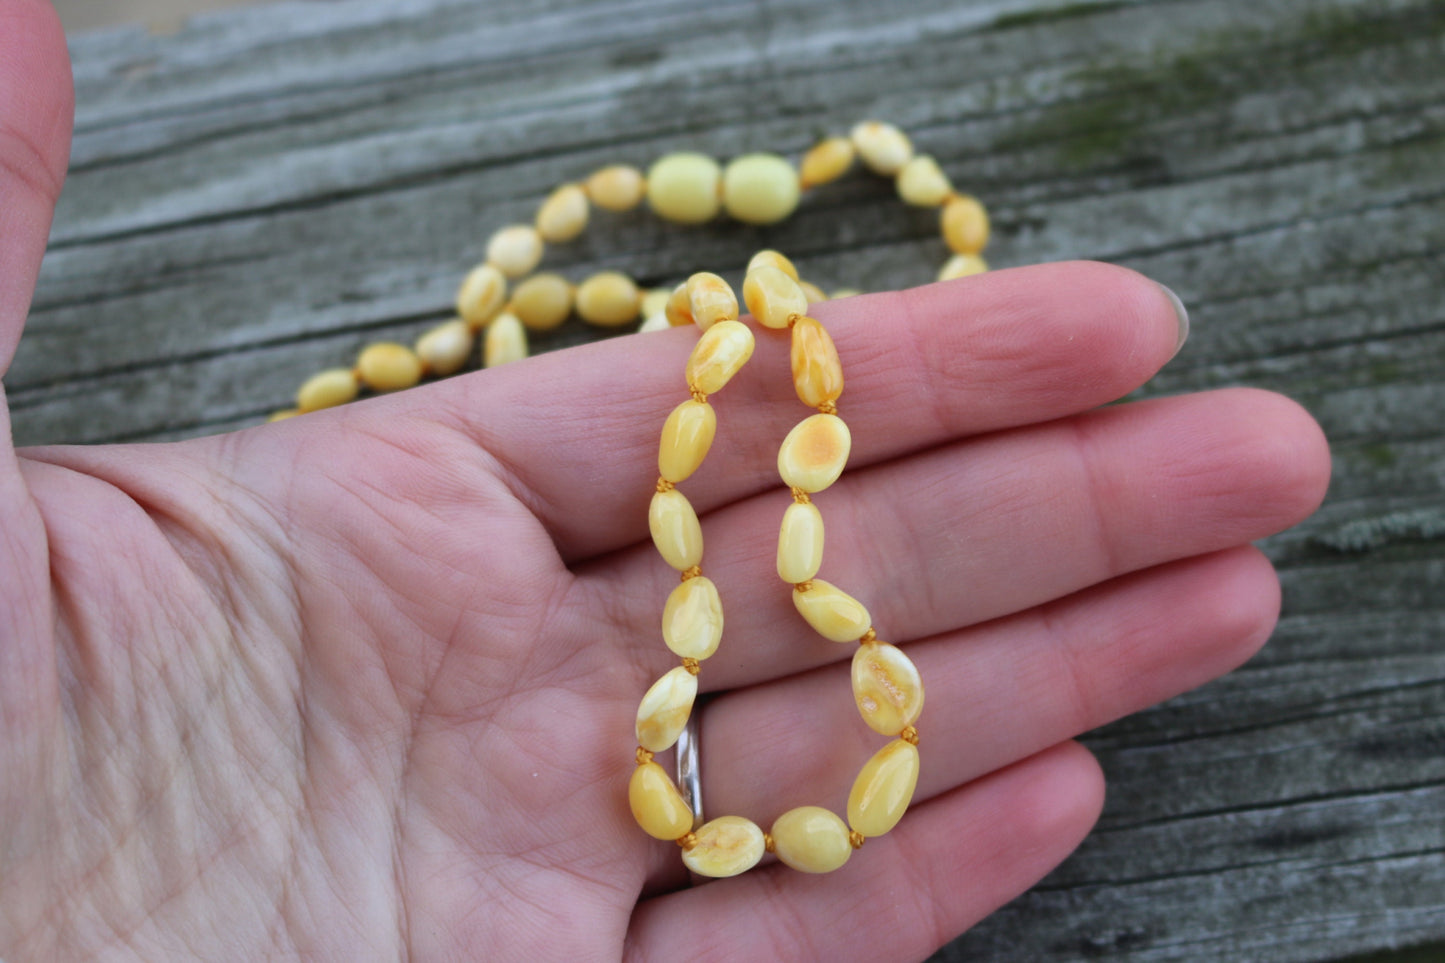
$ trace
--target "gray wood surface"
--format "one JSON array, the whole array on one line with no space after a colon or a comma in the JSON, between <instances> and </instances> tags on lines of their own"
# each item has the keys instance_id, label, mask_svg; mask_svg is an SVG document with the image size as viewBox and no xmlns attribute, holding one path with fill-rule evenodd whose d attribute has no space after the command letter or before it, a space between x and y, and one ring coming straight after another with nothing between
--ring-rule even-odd
<instances>
[{"instance_id":1,"label":"gray wood surface","mask_svg":"<svg viewBox=\"0 0 1445 963\"><path fill-rule=\"evenodd\" d=\"M1410 959L1445 959L1445 391L1445 3L1434 0L1137 0L1133 2L777 0L742 2L500 0L496 3L347 1L244 9L201 19L173 38L123 30L73 38L79 103L73 165L29 327L7 381L19 443L176 438L256 423L314 369L348 362L367 339L408 336L444 316L458 280L495 226L528 217L548 187L613 159L640 163L682 145L726 157L754 148L793 152L868 115L895 120L994 212L996 266L1086 256L1128 264L1171 285L1192 308L1192 343L1142 394L1241 384L1271 387L1303 401L1334 443L1336 479L1321 513L1265 546L1283 574L1286 610L1273 643L1233 676L1090 735L1111 782L1103 824L1061 870L941 954L943 960L1336 960L1367 952L1433 945ZM806 274L828 286L897 287L926 282L945 255L929 215L904 210L882 183L856 178L825 193L782 228L685 231L642 217L616 217L548 261L571 275L616 266L650 283L674 282L698 265L738 268L764 242L795 254ZM570 325L539 347L557 347L595 335Z\"/></svg>"}]
</instances>

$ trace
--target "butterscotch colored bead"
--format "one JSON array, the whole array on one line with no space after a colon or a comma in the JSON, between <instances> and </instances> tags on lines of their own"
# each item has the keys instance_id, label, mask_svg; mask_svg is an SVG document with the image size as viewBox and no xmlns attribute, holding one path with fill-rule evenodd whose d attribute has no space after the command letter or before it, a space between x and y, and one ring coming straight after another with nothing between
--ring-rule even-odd
<instances>
[{"instance_id":1,"label":"butterscotch colored bead","mask_svg":"<svg viewBox=\"0 0 1445 963\"><path fill-rule=\"evenodd\" d=\"M675 840L692 830L694 821L692 811L666 772L657 762L648 762L636 767L630 779L628 793L630 807L635 820L648 835L658 839Z\"/></svg>"},{"instance_id":2,"label":"butterscotch colored bead","mask_svg":"<svg viewBox=\"0 0 1445 963\"><path fill-rule=\"evenodd\" d=\"M327 369L310 377L303 383L296 396L296 408L303 413L341 405L351 401L358 395L360 385L354 372L349 369Z\"/></svg>"},{"instance_id":3,"label":"butterscotch colored bead","mask_svg":"<svg viewBox=\"0 0 1445 963\"><path fill-rule=\"evenodd\" d=\"M724 624L723 610L717 588L711 580L702 575L680 582L669 595L664 608L662 623L662 633L666 646L679 657L705 660L715 653L720 642Z\"/></svg>"},{"instance_id":4,"label":"butterscotch colored bead","mask_svg":"<svg viewBox=\"0 0 1445 963\"><path fill-rule=\"evenodd\" d=\"M588 196L595 205L610 211L621 212L631 210L640 204L646 192L646 183L641 171L633 167L624 165L613 165L601 169L588 177L583 186Z\"/></svg>"},{"instance_id":5,"label":"butterscotch colored bead","mask_svg":"<svg viewBox=\"0 0 1445 963\"><path fill-rule=\"evenodd\" d=\"M889 177L895 177L913 156L913 148L909 137L895 126L875 121L866 121L855 126L850 135L852 142L865 165L878 174Z\"/></svg>"},{"instance_id":6,"label":"butterscotch colored bead","mask_svg":"<svg viewBox=\"0 0 1445 963\"><path fill-rule=\"evenodd\" d=\"M708 272L698 272L689 277L686 283L690 314L698 328L705 332L719 321L737 319L739 315L737 298L730 285L718 275Z\"/></svg>"},{"instance_id":7,"label":"butterscotch colored bead","mask_svg":"<svg viewBox=\"0 0 1445 963\"><path fill-rule=\"evenodd\" d=\"M639 745L652 752L662 752L675 744L690 715L698 690L698 679L684 667L679 666L666 673L649 688L640 703L636 720L636 736Z\"/></svg>"},{"instance_id":8,"label":"butterscotch colored bead","mask_svg":"<svg viewBox=\"0 0 1445 963\"><path fill-rule=\"evenodd\" d=\"M634 281L620 272L604 271L593 275L578 285L575 296L577 314L584 320L595 325L606 327L616 327L635 320L640 309L641 295Z\"/></svg>"},{"instance_id":9,"label":"butterscotch colored bead","mask_svg":"<svg viewBox=\"0 0 1445 963\"><path fill-rule=\"evenodd\" d=\"M467 323L459 318L442 324L423 334L414 345L416 353L426 365L430 373L439 376L451 375L465 367L475 344L475 336Z\"/></svg>"},{"instance_id":10,"label":"butterscotch colored bead","mask_svg":"<svg viewBox=\"0 0 1445 963\"><path fill-rule=\"evenodd\" d=\"M683 282L673 290L664 308L665 315L672 326L689 326L694 323L691 313L687 282Z\"/></svg>"},{"instance_id":11,"label":"butterscotch colored bead","mask_svg":"<svg viewBox=\"0 0 1445 963\"><path fill-rule=\"evenodd\" d=\"M894 828L905 812L915 791L919 773L919 753L917 748L900 738L889 743L880 750L863 766L850 792L847 809L849 826L866 837L881 836Z\"/></svg>"},{"instance_id":12,"label":"butterscotch colored bead","mask_svg":"<svg viewBox=\"0 0 1445 963\"><path fill-rule=\"evenodd\" d=\"M719 208L719 186L721 171L716 161L702 154L686 152L664 155L652 165L647 174L647 199L654 212L665 219L682 224L702 224L714 218Z\"/></svg>"},{"instance_id":13,"label":"butterscotch colored bead","mask_svg":"<svg viewBox=\"0 0 1445 963\"><path fill-rule=\"evenodd\" d=\"M758 268L764 266L769 266L777 268L796 281L800 276L793 262L780 252L770 249L763 249L754 254L747 264L745 275L749 274Z\"/></svg>"},{"instance_id":14,"label":"butterscotch colored bead","mask_svg":"<svg viewBox=\"0 0 1445 963\"><path fill-rule=\"evenodd\" d=\"M485 367L490 368L503 364L524 359L529 355L525 329L518 318L510 313L501 313L485 329L483 345L483 358Z\"/></svg>"},{"instance_id":15,"label":"butterscotch colored bead","mask_svg":"<svg viewBox=\"0 0 1445 963\"><path fill-rule=\"evenodd\" d=\"M587 196L582 187L576 184L564 184L553 191L540 207L535 219L535 226L540 237L547 243L563 243L574 239L585 230L589 219L589 208Z\"/></svg>"},{"instance_id":16,"label":"butterscotch colored bead","mask_svg":"<svg viewBox=\"0 0 1445 963\"><path fill-rule=\"evenodd\" d=\"M799 280L798 284L808 304L813 304L822 303L828 300L826 293L817 285L805 280Z\"/></svg>"},{"instance_id":17,"label":"butterscotch colored bead","mask_svg":"<svg viewBox=\"0 0 1445 963\"><path fill-rule=\"evenodd\" d=\"M811 503L794 503L785 510L780 528L777 552L777 571L783 581L794 585L812 580L820 569L823 556L825 531L822 516L817 506Z\"/></svg>"},{"instance_id":18,"label":"butterscotch colored bead","mask_svg":"<svg viewBox=\"0 0 1445 963\"><path fill-rule=\"evenodd\" d=\"M459 289L456 301L457 313L475 330L479 330L500 313L507 299L507 279L500 269L491 264L483 263L468 273Z\"/></svg>"},{"instance_id":19,"label":"butterscotch colored bead","mask_svg":"<svg viewBox=\"0 0 1445 963\"><path fill-rule=\"evenodd\" d=\"M531 273L541 261L544 249L542 237L532 225L517 224L501 228L492 235L487 245L487 261L508 277L515 279Z\"/></svg>"},{"instance_id":20,"label":"butterscotch colored bead","mask_svg":"<svg viewBox=\"0 0 1445 963\"><path fill-rule=\"evenodd\" d=\"M649 528L655 546L666 563L680 572L700 564L703 552L703 541L700 523L690 503L680 491L674 490L654 493L649 510Z\"/></svg>"},{"instance_id":21,"label":"butterscotch colored bead","mask_svg":"<svg viewBox=\"0 0 1445 963\"><path fill-rule=\"evenodd\" d=\"M723 176L723 204L730 216L746 223L758 225L774 224L788 218L797 207L800 197L799 174L784 157L770 153L756 153L739 156L728 163Z\"/></svg>"},{"instance_id":22,"label":"butterscotch colored bead","mask_svg":"<svg viewBox=\"0 0 1445 963\"><path fill-rule=\"evenodd\" d=\"M661 477L675 484L685 480L700 466L710 447L716 432L716 414L710 404L690 399L679 404L669 415L664 425L659 446L658 466Z\"/></svg>"},{"instance_id":23,"label":"butterscotch colored bead","mask_svg":"<svg viewBox=\"0 0 1445 963\"><path fill-rule=\"evenodd\" d=\"M985 208L977 199L966 195L957 195L945 204L940 215L940 229L945 242L956 254L977 255L984 250L990 235L990 222Z\"/></svg>"},{"instance_id":24,"label":"butterscotch colored bead","mask_svg":"<svg viewBox=\"0 0 1445 963\"><path fill-rule=\"evenodd\" d=\"M926 155L917 155L907 162L897 175L896 184L899 195L904 202L912 206L935 207L944 203L952 192L952 185L933 157Z\"/></svg>"},{"instance_id":25,"label":"butterscotch colored bead","mask_svg":"<svg viewBox=\"0 0 1445 963\"><path fill-rule=\"evenodd\" d=\"M799 400L811 407L817 407L827 402L834 402L841 396L844 385L842 366L833 341L820 322L810 317L802 317L792 327L790 360L794 386Z\"/></svg>"},{"instance_id":26,"label":"butterscotch colored bead","mask_svg":"<svg viewBox=\"0 0 1445 963\"><path fill-rule=\"evenodd\" d=\"M758 864L766 850L763 832L757 825L745 818L737 816L723 816L708 822L694 831L696 838L695 845L683 852L682 859L687 868L700 875L717 878L736 876Z\"/></svg>"},{"instance_id":27,"label":"butterscotch colored bead","mask_svg":"<svg viewBox=\"0 0 1445 963\"><path fill-rule=\"evenodd\" d=\"M688 385L711 395L724 387L752 356L755 345L755 338L750 328L737 320L722 320L706 330L695 345L686 365L685 374Z\"/></svg>"},{"instance_id":28,"label":"butterscotch colored bead","mask_svg":"<svg viewBox=\"0 0 1445 963\"><path fill-rule=\"evenodd\" d=\"M856 150L850 138L834 137L822 141L805 153L800 166L800 180L803 190L834 181L847 173L854 161Z\"/></svg>"},{"instance_id":29,"label":"butterscotch colored bead","mask_svg":"<svg viewBox=\"0 0 1445 963\"><path fill-rule=\"evenodd\" d=\"M422 360L409 348L398 343L380 342L369 346L362 351L357 362L357 375L366 386L375 391L395 391L413 386L421 380L423 369Z\"/></svg>"},{"instance_id":30,"label":"butterscotch colored bead","mask_svg":"<svg viewBox=\"0 0 1445 963\"><path fill-rule=\"evenodd\" d=\"M843 471L851 449L851 434L842 419L835 415L820 413L807 418L794 427L785 438L779 450L778 469L785 484L811 494L824 490L836 481Z\"/></svg>"},{"instance_id":31,"label":"butterscotch colored bead","mask_svg":"<svg viewBox=\"0 0 1445 963\"><path fill-rule=\"evenodd\" d=\"M865 605L828 581L814 578L806 591L794 591L792 595L796 609L819 634L830 641L842 643L857 641L871 626L871 619Z\"/></svg>"},{"instance_id":32,"label":"butterscotch colored bead","mask_svg":"<svg viewBox=\"0 0 1445 963\"><path fill-rule=\"evenodd\" d=\"M888 643L875 641L860 645L854 654L851 672L852 687L855 701L866 724L875 731L884 735L895 736L917 721L924 703L924 690L919 672L910 659L898 648Z\"/></svg>"},{"instance_id":33,"label":"butterscotch colored bead","mask_svg":"<svg viewBox=\"0 0 1445 963\"><path fill-rule=\"evenodd\" d=\"M747 274L743 287L744 299L750 313L764 326L776 329L787 328L790 316L806 314L808 303L806 296L796 280L779 268L767 265L762 265Z\"/></svg>"},{"instance_id":34,"label":"butterscotch colored bead","mask_svg":"<svg viewBox=\"0 0 1445 963\"><path fill-rule=\"evenodd\" d=\"M825 808L814 806L804 806L787 811L773 823L770 833L774 841L775 852L781 862L796 870L807 873L828 873L840 868L848 861L853 849L849 839L849 826L838 816Z\"/></svg>"},{"instance_id":35,"label":"butterscotch colored bead","mask_svg":"<svg viewBox=\"0 0 1445 963\"><path fill-rule=\"evenodd\" d=\"M969 254L958 254L950 258L941 269L937 280L944 281L970 276L987 272L988 266L984 259L977 255Z\"/></svg>"},{"instance_id":36,"label":"butterscotch colored bead","mask_svg":"<svg viewBox=\"0 0 1445 963\"><path fill-rule=\"evenodd\" d=\"M530 276L516 286L508 307L528 329L535 331L546 331L554 329L565 321L572 311L574 289L570 282L558 274L543 272Z\"/></svg>"}]
</instances>

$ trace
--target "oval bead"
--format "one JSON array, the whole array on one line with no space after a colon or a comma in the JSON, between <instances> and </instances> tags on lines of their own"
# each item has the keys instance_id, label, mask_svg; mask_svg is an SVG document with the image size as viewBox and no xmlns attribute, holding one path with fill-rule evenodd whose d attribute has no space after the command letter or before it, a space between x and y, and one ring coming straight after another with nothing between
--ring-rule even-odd
<instances>
[{"instance_id":1,"label":"oval bead","mask_svg":"<svg viewBox=\"0 0 1445 963\"><path fill-rule=\"evenodd\" d=\"M706 330L695 345L686 365L685 374L688 385L707 394L714 393L724 387L752 356L755 346L755 337L748 326L736 320L723 320Z\"/></svg>"},{"instance_id":2,"label":"oval bead","mask_svg":"<svg viewBox=\"0 0 1445 963\"><path fill-rule=\"evenodd\" d=\"M705 332L721 320L737 320L739 315L737 298L730 285L722 278L710 272L698 272L689 277L686 286L690 313L696 325Z\"/></svg>"},{"instance_id":3,"label":"oval bead","mask_svg":"<svg viewBox=\"0 0 1445 963\"><path fill-rule=\"evenodd\" d=\"M806 314L808 301L798 282L778 267L763 265L747 273L743 287L744 299L750 312L764 326L775 329L787 328L790 316Z\"/></svg>"},{"instance_id":4,"label":"oval bead","mask_svg":"<svg viewBox=\"0 0 1445 963\"><path fill-rule=\"evenodd\" d=\"M415 344L415 350L430 372L439 376L454 374L465 366L471 354L475 341L475 336L465 321L457 319L435 327L421 336Z\"/></svg>"},{"instance_id":5,"label":"oval bead","mask_svg":"<svg viewBox=\"0 0 1445 963\"><path fill-rule=\"evenodd\" d=\"M821 566L824 546L824 527L821 513L814 503L794 503L785 511L780 528L777 555L777 572L784 582L796 584L812 580Z\"/></svg>"},{"instance_id":6,"label":"oval bead","mask_svg":"<svg viewBox=\"0 0 1445 963\"><path fill-rule=\"evenodd\" d=\"M655 493L651 501L649 511L649 528L654 544L667 564L681 572L700 564L703 552L702 532L698 518L690 503L682 493L675 490Z\"/></svg>"},{"instance_id":7,"label":"oval bead","mask_svg":"<svg viewBox=\"0 0 1445 963\"><path fill-rule=\"evenodd\" d=\"M950 200L943 208L940 217L941 232L946 245L957 254L980 254L988 242L990 231L990 222L985 208L977 199L966 195L959 195Z\"/></svg>"},{"instance_id":8,"label":"oval bead","mask_svg":"<svg viewBox=\"0 0 1445 963\"><path fill-rule=\"evenodd\" d=\"M799 280L798 285L809 305L813 304L822 303L828 300L827 294L817 285L805 280Z\"/></svg>"},{"instance_id":9,"label":"oval bead","mask_svg":"<svg viewBox=\"0 0 1445 963\"><path fill-rule=\"evenodd\" d=\"M754 153L737 157L728 164L723 174L723 204L729 215L746 223L758 225L774 224L787 218L797 207L800 197L799 174L788 161L779 155L768 153Z\"/></svg>"},{"instance_id":10,"label":"oval bead","mask_svg":"<svg viewBox=\"0 0 1445 963\"><path fill-rule=\"evenodd\" d=\"M791 367L796 393L804 404L815 407L837 400L841 395L844 384L841 363L832 339L820 322L810 317L802 317L793 325L791 339Z\"/></svg>"},{"instance_id":11,"label":"oval bead","mask_svg":"<svg viewBox=\"0 0 1445 963\"><path fill-rule=\"evenodd\" d=\"M826 873L838 869L848 861L853 849L849 836L849 828L839 816L829 810L815 806L803 806L788 811L777 818L771 828L776 854L781 862L798 871L809 873Z\"/></svg>"},{"instance_id":12,"label":"oval bead","mask_svg":"<svg viewBox=\"0 0 1445 963\"><path fill-rule=\"evenodd\" d=\"M487 261L509 278L522 277L532 272L543 257L544 244L536 228L531 225L519 224L504 227L496 231L489 240L487 248Z\"/></svg>"},{"instance_id":13,"label":"oval bead","mask_svg":"<svg viewBox=\"0 0 1445 963\"><path fill-rule=\"evenodd\" d=\"M478 330L492 320L503 309L507 294L507 281L505 276L495 265L484 263L468 273L459 289L456 301L457 312L474 330Z\"/></svg>"},{"instance_id":14,"label":"oval bead","mask_svg":"<svg viewBox=\"0 0 1445 963\"><path fill-rule=\"evenodd\" d=\"M663 310L671 326L689 326L693 324L687 282L683 282L672 291Z\"/></svg>"},{"instance_id":15,"label":"oval bead","mask_svg":"<svg viewBox=\"0 0 1445 963\"><path fill-rule=\"evenodd\" d=\"M866 121L855 126L851 132L851 139L863 163L876 173L888 177L894 177L913 156L913 147L907 136L895 126L875 121Z\"/></svg>"},{"instance_id":16,"label":"oval bead","mask_svg":"<svg viewBox=\"0 0 1445 963\"><path fill-rule=\"evenodd\" d=\"M708 578L700 576L685 580L671 591L665 605L662 622L662 634L667 647L680 657L704 660L715 654L720 642L724 623L722 605L715 584Z\"/></svg>"},{"instance_id":17,"label":"oval bead","mask_svg":"<svg viewBox=\"0 0 1445 963\"><path fill-rule=\"evenodd\" d=\"M950 258L939 271L938 280L945 281L970 276L987 272L988 266L984 259L977 255L969 254L957 254Z\"/></svg>"},{"instance_id":18,"label":"oval bead","mask_svg":"<svg viewBox=\"0 0 1445 963\"><path fill-rule=\"evenodd\" d=\"M636 733L638 744L644 748L654 752L664 751L675 744L689 718L698 690L698 678L681 665L666 673L649 688L640 703L636 720Z\"/></svg>"},{"instance_id":19,"label":"oval bead","mask_svg":"<svg viewBox=\"0 0 1445 963\"><path fill-rule=\"evenodd\" d=\"M603 271L589 277L578 286L575 296L576 311L583 320L595 325L607 327L616 327L630 322L636 318L640 309L641 295L635 282L625 274L613 271Z\"/></svg>"},{"instance_id":20,"label":"oval bead","mask_svg":"<svg viewBox=\"0 0 1445 963\"><path fill-rule=\"evenodd\" d=\"M643 292L640 304L640 312L643 317L647 318L664 313L668 301L672 295L672 290L664 288L654 288Z\"/></svg>"},{"instance_id":21,"label":"oval bead","mask_svg":"<svg viewBox=\"0 0 1445 963\"><path fill-rule=\"evenodd\" d=\"M924 702L924 692L920 674L910 659L898 648L886 642L872 642L860 645L853 657L851 675L855 701L864 720L869 727L883 735L895 736L917 721Z\"/></svg>"},{"instance_id":22,"label":"oval bead","mask_svg":"<svg viewBox=\"0 0 1445 963\"><path fill-rule=\"evenodd\" d=\"M762 266L770 266L779 269L796 281L800 276L793 262L780 252L770 249L763 249L754 254L746 267L745 276Z\"/></svg>"},{"instance_id":23,"label":"oval bead","mask_svg":"<svg viewBox=\"0 0 1445 963\"><path fill-rule=\"evenodd\" d=\"M540 237L546 242L559 243L570 241L582 233L588 224L589 210L587 195L578 184L564 184L553 191L540 207L535 219L535 226Z\"/></svg>"},{"instance_id":24,"label":"oval bead","mask_svg":"<svg viewBox=\"0 0 1445 963\"><path fill-rule=\"evenodd\" d=\"M844 175L852 166L856 152L853 142L847 138L833 137L822 141L805 153L800 166L800 180L802 189L806 189L833 181Z\"/></svg>"},{"instance_id":25,"label":"oval bead","mask_svg":"<svg viewBox=\"0 0 1445 963\"><path fill-rule=\"evenodd\" d=\"M365 385L375 391L395 391L413 386L421 380L423 369L422 360L409 348L398 343L380 342L369 346L362 351L356 365L357 375Z\"/></svg>"},{"instance_id":26,"label":"oval bead","mask_svg":"<svg viewBox=\"0 0 1445 963\"><path fill-rule=\"evenodd\" d=\"M664 314L659 313L644 317L646 318L639 326L637 330L639 333L644 332L668 330L673 327Z\"/></svg>"},{"instance_id":27,"label":"oval bead","mask_svg":"<svg viewBox=\"0 0 1445 963\"><path fill-rule=\"evenodd\" d=\"M650 207L661 217L680 224L700 224L712 219L719 209L719 183L721 172L716 160L698 153L680 152L663 156L654 163L647 174L646 192Z\"/></svg>"},{"instance_id":28,"label":"oval bead","mask_svg":"<svg viewBox=\"0 0 1445 963\"><path fill-rule=\"evenodd\" d=\"M750 820L736 816L723 816L708 822L695 830L696 844L682 853L682 860L688 868L699 875L718 878L736 876L750 869L760 861L765 851L765 842L762 830Z\"/></svg>"},{"instance_id":29,"label":"oval bead","mask_svg":"<svg viewBox=\"0 0 1445 963\"><path fill-rule=\"evenodd\" d=\"M341 405L351 401L358 395L360 385L355 373L349 369L338 368L324 370L308 378L299 389L296 398L296 408L303 413Z\"/></svg>"},{"instance_id":30,"label":"oval bead","mask_svg":"<svg viewBox=\"0 0 1445 963\"><path fill-rule=\"evenodd\" d=\"M518 284L507 307L529 330L544 331L555 329L571 314L574 293L573 286L563 277L557 274L544 272L533 275Z\"/></svg>"},{"instance_id":31,"label":"oval bead","mask_svg":"<svg viewBox=\"0 0 1445 963\"><path fill-rule=\"evenodd\" d=\"M902 817L912 798L919 774L919 753L917 747L899 738L883 747L863 766L850 792L847 810L850 827L866 837L881 836L891 830Z\"/></svg>"},{"instance_id":32,"label":"oval bead","mask_svg":"<svg viewBox=\"0 0 1445 963\"><path fill-rule=\"evenodd\" d=\"M834 585L821 579L813 579L807 591L796 591L792 593L795 606L802 617L821 635L831 641L842 643L857 641L871 627L871 617L863 604Z\"/></svg>"},{"instance_id":33,"label":"oval bead","mask_svg":"<svg viewBox=\"0 0 1445 963\"><path fill-rule=\"evenodd\" d=\"M513 314L504 312L496 317L485 329L483 348L484 365L489 368L527 358L528 348L525 330L519 319Z\"/></svg>"},{"instance_id":34,"label":"oval bead","mask_svg":"<svg viewBox=\"0 0 1445 963\"><path fill-rule=\"evenodd\" d=\"M272 423L287 420L303 413L297 409L283 409L272 413L267 419L267 423Z\"/></svg>"},{"instance_id":35,"label":"oval bead","mask_svg":"<svg viewBox=\"0 0 1445 963\"><path fill-rule=\"evenodd\" d=\"M596 171L584 182L584 188L591 201L599 207L612 211L621 212L633 209L640 203L645 193L646 185L642 172L633 167L625 165L612 165Z\"/></svg>"},{"instance_id":36,"label":"oval bead","mask_svg":"<svg viewBox=\"0 0 1445 963\"><path fill-rule=\"evenodd\" d=\"M779 450L778 469L784 483L810 493L822 491L835 482L842 473L851 449L851 434L842 419L835 415L821 413L805 419L793 428L785 438Z\"/></svg>"},{"instance_id":37,"label":"oval bead","mask_svg":"<svg viewBox=\"0 0 1445 963\"><path fill-rule=\"evenodd\" d=\"M833 290L829 295L829 300L837 300L857 296L863 293L860 289L852 288L841 288Z\"/></svg>"},{"instance_id":38,"label":"oval bead","mask_svg":"<svg viewBox=\"0 0 1445 963\"><path fill-rule=\"evenodd\" d=\"M637 766L630 780L628 794L631 811L639 826L652 837L665 840L676 840L691 831L693 826L693 813L670 778L660 765L653 761Z\"/></svg>"},{"instance_id":39,"label":"oval bead","mask_svg":"<svg viewBox=\"0 0 1445 963\"><path fill-rule=\"evenodd\" d=\"M715 435L716 427L716 415L712 405L690 399L678 405L669 415L663 427L659 448L658 465L661 477L675 484L685 480L699 467L706 456Z\"/></svg>"},{"instance_id":40,"label":"oval bead","mask_svg":"<svg viewBox=\"0 0 1445 963\"><path fill-rule=\"evenodd\" d=\"M908 161L898 173L896 181L897 191L904 202L913 206L935 207L944 203L953 191L952 185L933 157L919 154Z\"/></svg>"}]
</instances>

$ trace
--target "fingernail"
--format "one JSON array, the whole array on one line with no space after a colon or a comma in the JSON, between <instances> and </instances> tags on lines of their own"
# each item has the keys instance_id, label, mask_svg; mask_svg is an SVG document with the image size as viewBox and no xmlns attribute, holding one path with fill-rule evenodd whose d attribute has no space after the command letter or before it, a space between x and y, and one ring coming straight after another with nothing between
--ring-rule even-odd
<instances>
[{"instance_id":1,"label":"fingernail","mask_svg":"<svg viewBox=\"0 0 1445 963\"><path fill-rule=\"evenodd\" d=\"M1176 314L1178 329L1178 335L1174 354L1177 355L1187 339L1190 329L1190 321L1186 307L1176 293L1163 284L1158 284L1170 301Z\"/></svg>"}]
</instances>

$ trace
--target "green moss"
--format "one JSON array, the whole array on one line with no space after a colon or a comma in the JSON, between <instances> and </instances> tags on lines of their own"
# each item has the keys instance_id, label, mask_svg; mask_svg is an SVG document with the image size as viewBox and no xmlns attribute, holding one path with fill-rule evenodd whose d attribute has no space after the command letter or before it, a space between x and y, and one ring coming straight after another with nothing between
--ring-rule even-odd
<instances>
[{"instance_id":1,"label":"green moss","mask_svg":"<svg viewBox=\"0 0 1445 963\"><path fill-rule=\"evenodd\" d=\"M1363 446L1359 452L1370 464L1379 469L1387 469L1393 467L1397 460L1397 455L1389 445L1381 443Z\"/></svg>"}]
</instances>

